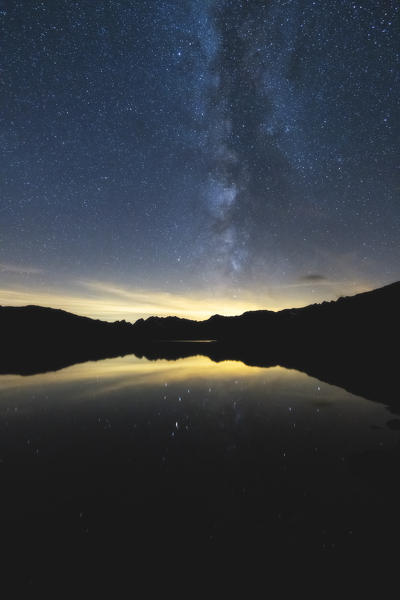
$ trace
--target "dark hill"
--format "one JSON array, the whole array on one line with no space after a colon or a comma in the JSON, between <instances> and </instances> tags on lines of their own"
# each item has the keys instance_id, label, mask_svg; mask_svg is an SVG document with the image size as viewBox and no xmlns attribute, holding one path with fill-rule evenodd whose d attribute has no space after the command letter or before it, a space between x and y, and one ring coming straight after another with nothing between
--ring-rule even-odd
<instances>
[{"instance_id":1,"label":"dark hill","mask_svg":"<svg viewBox=\"0 0 400 600\"><path fill-rule=\"evenodd\" d=\"M315 342L329 344L329 339L368 340L372 338L391 336L396 332L399 325L400 281L379 289L329 302L275 312L265 310L246 312L239 316L230 317L215 315L204 321L196 321L174 317L151 317L145 320L141 319L132 324L122 321L111 323L80 316L61 310L36 306L14 307L0 307L0 330L8 348L49 344L55 347L65 344L74 344L76 348L119 346L124 348L135 343L165 340L207 340L251 342L264 345L285 343L289 340L296 344L311 344L311 333Z\"/></svg>"},{"instance_id":2,"label":"dark hill","mask_svg":"<svg viewBox=\"0 0 400 600\"><path fill-rule=\"evenodd\" d=\"M22 372L28 373L59 368L67 364L125 353L132 348L132 325L123 321L111 323L80 316L61 310L32 305L21 307L0 307L0 327L2 342L0 349L0 372L15 372L15 365L23 365Z\"/></svg>"},{"instance_id":3,"label":"dark hill","mask_svg":"<svg viewBox=\"0 0 400 600\"><path fill-rule=\"evenodd\" d=\"M199 339L211 339L221 341L237 341L262 345L291 343L297 345L316 343L325 345L334 340L346 339L354 343L367 342L373 338L383 338L394 333L399 321L398 312L400 304L400 281L379 289L350 297L340 298L336 301L310 305L302 308L282 310L278 312L266 311L246 312L240 316L230 317L215 315L208 320L199 322L170 317L164 318L152 317L146 320L139 320L133 326L135 337L148 340Z\"/></svg>"},{"instance_id":4,"label":"dark hill","mask_svg":"<svg viewBox=\"0 0 400 600\"><path fill-rule=\"evenodd\" d=\"M38 343L45 340L58 344L72 340L84 346L107 343L130 342L140 340L152 341L157 340L197 339L230 340L238 338L242 340L261 339L265 342L272 336L277 339L289 335L293 340L299 335L304 335L312 330L320 339L328 335L349 337L353 331L368 338L371 332L389 334L383 327L395 327L398 323L398 311L400 304L400 281L379 289L329 302L275 312L265 310L246 312L239 316L229 317L215 315L204 321L196 321L174 317L151 317L145 320L141 319L132 324L121 321L111 323L80 316L61 310L36 306L14 307L0 307L0 329L8 344L21 343Z\"/></svg>"}]
</instances>

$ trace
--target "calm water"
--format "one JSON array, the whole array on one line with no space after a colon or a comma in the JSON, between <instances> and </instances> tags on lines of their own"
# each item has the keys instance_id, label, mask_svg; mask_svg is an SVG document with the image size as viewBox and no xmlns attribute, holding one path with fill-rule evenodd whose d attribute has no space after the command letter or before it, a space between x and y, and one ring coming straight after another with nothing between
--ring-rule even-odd
<instances>
[{"instance_id":1,"label":"calm water","mask_svg":"<svg viewBox=\"0 0 400 600\"><path fill-rule=\"evenodd\" d=\"M44 560L58 555L79 557L85 562L97 555L137 560L136 556L156 558L226 551L241 553L257 549L258 556L306 552L332 556L379 551L397 542L399 531L398 511L399 421L381 404L371 402L293 370L249 367L239 362L214 363L205 357L153 362L131 356L73 366L57 372L30 376L1 376L0 381L0 442L1 520L3 543L17 560L19 574L34 586Z\"/></svg>"}]
</instances>

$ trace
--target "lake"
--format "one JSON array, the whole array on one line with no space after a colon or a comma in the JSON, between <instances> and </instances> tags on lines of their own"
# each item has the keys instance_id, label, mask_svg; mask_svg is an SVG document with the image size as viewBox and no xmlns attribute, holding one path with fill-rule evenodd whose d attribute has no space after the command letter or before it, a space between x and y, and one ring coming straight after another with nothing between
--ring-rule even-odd
<instances>
[{"instance_id":1,"label":"lake","mask_svg":"<svg viewBox=\"0 0 400 600\"><path fill-rule=\"evenodd\" d=\"M258 557L300 555L349 556L361 552L381 552L399 540L398 485L400 422L384 405L359 397L300 372L279 367L260 368L233 361L216 362L201 356L180 359L151 361L129 356L79 364L54 372L29 376L9 375L0 376L0 461L2 541L21 578L33 587L51 558L72 556L85 565L106 554L109 567L112 560L169 560L186 555L257 552Z\"/></svg>"}]
</instances>

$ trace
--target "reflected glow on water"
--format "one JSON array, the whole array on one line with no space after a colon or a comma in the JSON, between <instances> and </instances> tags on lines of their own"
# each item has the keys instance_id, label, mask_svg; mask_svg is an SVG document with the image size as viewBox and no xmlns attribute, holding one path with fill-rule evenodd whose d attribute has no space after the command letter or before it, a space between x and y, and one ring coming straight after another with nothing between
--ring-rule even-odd
<instances>
[{"instance_id":1,"label":"reflected glow on water","mask_svg":"<svg viewBox=\"0 0 400 600\"><path fill-rule=\"evenodd\" d=\"M95 549L119 545L121 534L135 540L141 553L144 544L154 548L172 538L192 550L218 541L241 548L265 539L285 551L288 544L303 548L305 538L310 549L349 547L349 540L363 548L370 535L380 536L382 512L391 520L390 503L398 502L392 481L397 480L399 432L386 426L393 417L383 405L363 399L297 371L279 367L258 368L231 361L216 363L204 357L151 361L131 356L75 365L56 372L30 376L0 376L0 484L3 491L0 501L0 524L10 539L25 545L27 528L31 539L51 539L54 531L74 546L90 533ZM369 532L375 522L376 532Z\"/></svg>"},{"instance_id":2,"label":"reflected glow on water","mask_svg":"<svg viewBox=\"0 0 400 600\"><path fill-rule=\"evenodd\" d=\"M384 423L388 415L384 407L353 395L338 387L321 382L303 373L278 366L267 368L248 366L238 361L213 362L209 357L200 356L171 360L161 360L152 361L131 355L124 357L88 362L65 368L59 371L29 376L7 375L0 377L0 412L10 412L19 405L23 409L33 412L44 405L48 411L60 405L67 409L89 401L103 407L109 403L109 409L114 410L118 407L147 403L150 413L158 402L165 408L177 399L190 401L186 408L193 409L196 404L210 407L215 403L213 410L219 410L222 406L239 405L253 411L252 418L261 413L267 414L276 419L293 418L297 409L296 421L318 418L321 426L327 416L331 428L335 423L343 428L346 421L355 432L367 429L369 436L371 423Z\"/></svg>"},{"instance_id":3,"label":"reflected glow on water","mask_svg":"<svg viewBox=\"0 0 400 600\"><path fill-rule=\"evenodd\" d=\"M205 378L219 379L230 376L252 376L265 369L254 367L249 367L238 361L225 361L217 363L206 357L201 356L179 359L174 361L161 359L154 361L138 358L133 355L123 357L83 363L54 372L29 376L21 376L7 375L1 377L1 391L27 386L44 385L78 382L92 381L127 380L132 386L137 385L157 383L167 377L172 381L180 381L190 378ZM284 368L276 367L277 371L284 372Z\"/></svg>"}]
</instances>

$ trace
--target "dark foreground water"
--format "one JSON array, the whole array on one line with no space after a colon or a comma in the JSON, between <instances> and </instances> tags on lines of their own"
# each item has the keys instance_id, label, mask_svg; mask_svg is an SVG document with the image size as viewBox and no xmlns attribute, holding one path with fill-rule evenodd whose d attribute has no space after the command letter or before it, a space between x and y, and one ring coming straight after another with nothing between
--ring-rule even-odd
<instances>
[{"instance_id":1,"label":"dark foreground water","mask_svg":"<svg viewBox=\"0 0 400 600\"><path fill-rule=\"evenodd\" d=\"M134 583L145 571L149 583L159 577L162 565L179 581L188 564L197 565L205 577L207 560L231 562L231 578L245 560L273 568L306 559L312 569L316 559L352 561L361 557L378 558L385 554L398 556L399 534L400 421L382 404L371 402L291 369L249 367L239 362L214 363L205 357L153 362L131 356L73 366L57 372L30 376L0 376L0 519L4 574L33 588L51 580L60 590L68 581L119 581L123 574Z\"/></svg>"}]
</instances>

